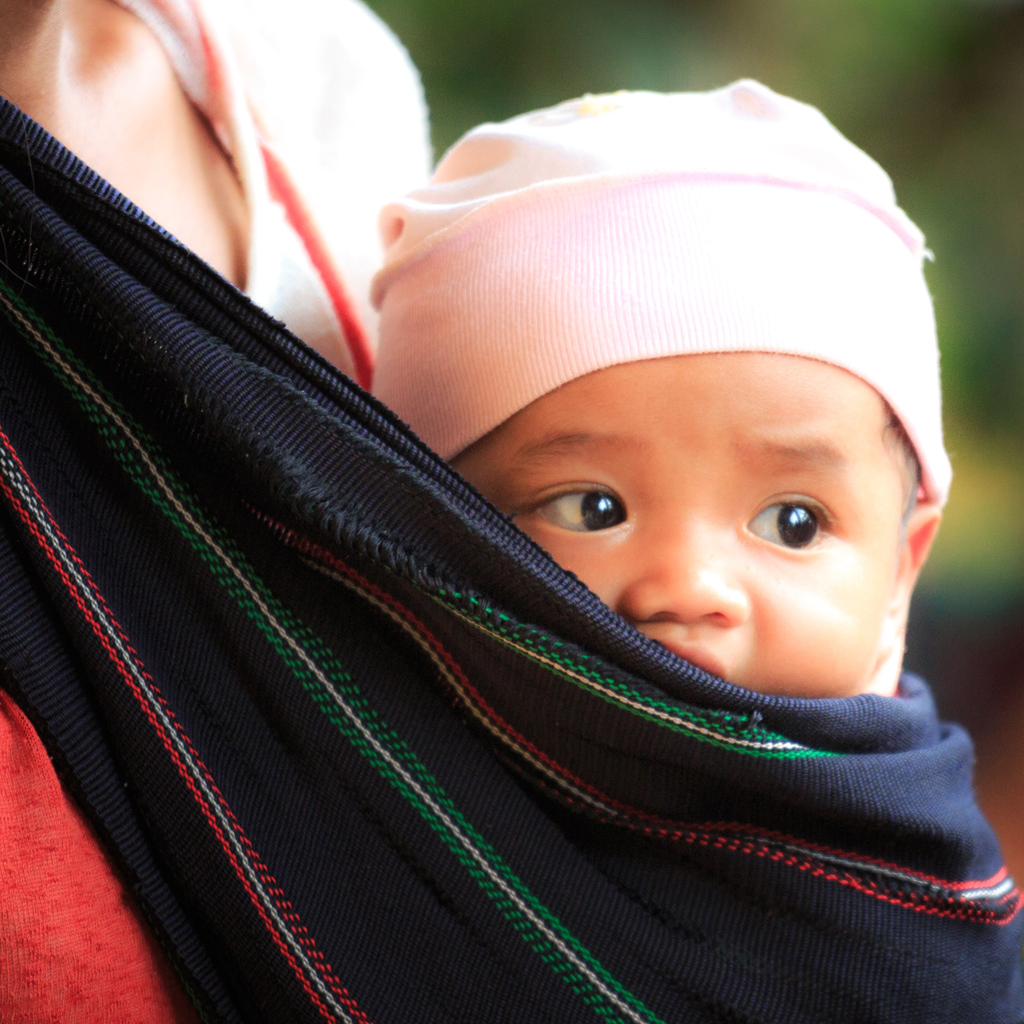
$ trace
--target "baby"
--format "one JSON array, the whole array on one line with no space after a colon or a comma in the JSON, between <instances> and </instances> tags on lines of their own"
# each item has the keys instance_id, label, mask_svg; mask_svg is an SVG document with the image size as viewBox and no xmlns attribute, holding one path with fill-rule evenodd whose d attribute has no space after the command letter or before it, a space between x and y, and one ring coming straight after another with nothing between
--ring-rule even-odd
<instances>
[{"instance_id":1,"label":"baby","mask_svg":"<svg viewBox=\"0 0 1024 1024\"><path fill-rule=\"evenodd\" d=\"M931 302L922 272L923 236L897 206L887 174L813 109L748 80L705 94L622 93L579 100L470 131L443 158L429 186L384 209L380 220L388 257L373 286L382 326L374 392L500 509L634 627L686 660L739 686L766 693L811 697L897 694L910 596L940 521L952 474L942 440L938 354Z\"/></svg>"}]
</instances>

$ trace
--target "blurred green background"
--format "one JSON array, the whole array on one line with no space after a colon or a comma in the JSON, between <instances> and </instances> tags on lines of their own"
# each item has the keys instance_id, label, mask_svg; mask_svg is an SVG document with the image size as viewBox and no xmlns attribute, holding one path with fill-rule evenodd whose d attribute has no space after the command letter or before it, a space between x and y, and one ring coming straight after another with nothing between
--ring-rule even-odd
<instances>
[{"instance_id":1,"label":"blurred green background","mask_svg":"<svg viewBox=\"0 0 1024 1024\"><path fill-rule=\"evenodd\" d=\"M538 0L369 0L372 7L397 31L423 75L437 156L470 126L589 92L644 88L659 90L708 89L747 75L821 108L836 126L889 170L901 204L925 232L936 259L927 272L935 302L941 340L947 440L955 471L953 491L939 541L915 599L907 661L932 679L944 710L981 732L1007 689L1024 681L1024 3L1001 0Z\"/></svg>"}]
</instances>

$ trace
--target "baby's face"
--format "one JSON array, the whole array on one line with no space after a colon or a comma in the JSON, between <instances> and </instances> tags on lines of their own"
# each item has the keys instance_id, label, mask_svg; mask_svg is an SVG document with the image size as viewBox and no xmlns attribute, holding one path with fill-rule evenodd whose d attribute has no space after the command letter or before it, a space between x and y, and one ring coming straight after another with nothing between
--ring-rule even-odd
<instances>
[{"instance_id":1,"label":"baby's face","mask_svg":"<svg viewBox=\"0 0 1024 1024\"><path fill-rule=\"evenodd\" d=\"M873 388L837 367L798 357L740 353L672 357L612 367L578 379L532 403L456 458L454 466L547 551L637 629L687 660L731 682L760 692L816 697L896 693L910 594L939 522L938 507L921 502L907 518L907 474L897 449L886 437L887 408Z\"/></svg>"}]
</instances>

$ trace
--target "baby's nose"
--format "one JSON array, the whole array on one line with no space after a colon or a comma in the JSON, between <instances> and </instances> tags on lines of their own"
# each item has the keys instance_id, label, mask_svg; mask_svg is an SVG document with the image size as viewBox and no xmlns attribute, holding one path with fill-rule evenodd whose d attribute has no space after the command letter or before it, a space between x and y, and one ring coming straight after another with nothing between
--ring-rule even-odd
<instances>
[{"instance_id":1,"label":"baby's nose","mask_svg":"<svg viewBox=\"0 0 1024 1024\"><path fill-rule=\"evenodd\" d=\"M725 628L734 628L746 622L751 613L750 599L727 554L716 550L711 537L681 537L670 547L662 546L653 557L635 560L628 583L621 592L618 613L634 623L655 622L674 622L684 625L705 624Z\"/></svg>"}]
</instances>

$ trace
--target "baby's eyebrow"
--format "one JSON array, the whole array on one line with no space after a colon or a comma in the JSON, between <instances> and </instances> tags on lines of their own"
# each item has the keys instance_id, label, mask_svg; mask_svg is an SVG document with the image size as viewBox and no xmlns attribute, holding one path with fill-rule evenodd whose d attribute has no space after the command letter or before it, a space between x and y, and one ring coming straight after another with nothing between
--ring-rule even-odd
<instances>
[{"instance_id":1,"label":"baby's eyebrow","mask_svg":"<svg viewBox=\"0 0 1024 1024\"><path fill-rule=\"evenodd\" d=\"M768 459L774 462L802 468L841 471L847 468L848 460L841 450L828 441L820 440L804 442L782 442L765 439L743 445L751 459L757 460Z\"/></svg>"},{"instance_id":2,"label":"baby's eyebrow","mask_svg":"<svg viewBox=\"0 0 1024 1024\"><path fill-rule=\"evenodd\" d=\"M840 472L848 468L848 460L841 450L829 441L822 439L786 441L761 438L744 442L741 447L747 460L759 464L766 462L791 468ZM517 463L529 463L572 454L584 448L604 447L637 448L637 441L632 437L594 432L575 432L551 432L536 440L527 441L515 453L514 458Z\"/></svg>"},{"instance_id":3,"label":"baby's eyebrow","mask_svg":"<svg viewBox=\"0 0 1024 1024\"><path fill-rule=\"evenodd\" d=\"M538 440L527 442L517 450L514 457L517 462L528 462L569 454L587 446L622 446L630 443L628 439L616 435L587 432L563 432L544 435Z\"/></svg>"}]
</instances>

